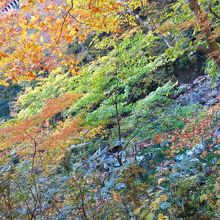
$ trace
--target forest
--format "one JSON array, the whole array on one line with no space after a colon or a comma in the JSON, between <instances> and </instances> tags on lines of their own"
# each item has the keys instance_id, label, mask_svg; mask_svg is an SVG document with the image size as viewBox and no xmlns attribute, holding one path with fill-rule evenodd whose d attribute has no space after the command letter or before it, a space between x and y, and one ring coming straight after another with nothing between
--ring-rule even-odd
<instances>
[{"instance_id":1,"label":"forest","mask_svg":"<svg viewBox=\"0 0 220 220\"><path fill-rule=\"evenodd\" d=\"M220 220L220 0L1 0L0 5L0 220Z\"/></svg>"}]
</instances>

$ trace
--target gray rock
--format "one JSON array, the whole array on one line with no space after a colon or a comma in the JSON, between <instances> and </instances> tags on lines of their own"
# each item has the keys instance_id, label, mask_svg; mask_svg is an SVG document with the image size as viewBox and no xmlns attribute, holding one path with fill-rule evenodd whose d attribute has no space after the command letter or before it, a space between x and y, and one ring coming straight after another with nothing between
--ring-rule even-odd
<instances>
[{"instance_id":1,"label":"gray rock","mask_svg":"<svg viewBox=\"0 0 220 220\"><path fill-rule=\"evenodd\" d=\"M177 161L182 161L184 156L184 154L180 154L176 156L175 159Z\"/></svg>"},{"instance_id":2,"label":"gray rock","mask_svg":"<svg viewBox=\"0 0 220 220\"><path fill-rule=\"evenodd\" d=\"M104 163L103 165L104 169L108 171L110 167L108 164Z\"/></svg>"},{"instance_id":3,"label":"gray rock","mask_svg":"<svg viewBox=\"0 0 220 220\"><path fill-rule=\"evenodd\" d=\"M205 152L205 146L203 144L199 144L195 146L192 150L192 152L196 155L200 155L204 150Z\"/></svg>"},{"instance_id":4,"label":"gray rock","mask_svg":"<svg viewBox=\"0 0 220 220\"><path fill-rule=\"evenodd\" d=\"M171 204L168 202L161 202L159 205L159 207L163 210L165 210L171 207Z\"/></svg>"},{"instance_id":5,"label":"gray rock","mask_svg":"<svg viewBox=\"0 0 220 220\"><path fill-rule=\"evenodd\" d=\"M116 167L120 167L121 166L117 159L114 161L114 162L113 166Z\"/></svg>"},{"instance_id":6,"label":"gray rock","mask_svg":"<svg viewBox=\"0 0 220 220\"><path fill-rule=\"evenodd\" d=\"M181 173L177 172L178 173L173 173L170 175L170 179L171 178L175 180L178 180L176 179L181 178L185 176Z\"/></svg>"},{"instance_id":7,"label":"gray rock","mask_svg":"<svg viewBox=\"0 0 220 220\"><path fill-rule=\"evenodd\" d=\"M211 81L209 77L207 76L200 76L190 84L188 86L185 84L180 85L180 88L182 91L177 99L177 103L181 105L196 104L201 104L207 106L211 106L219 102L220 101L216 98L220 95L220 76L216 81L215 86L213 86Z\"/></svg>"},{"instance_id":8,"label":"gray rock","mask_svg":"<svg viewBox=\"0 0 220 220\"><path fill-rule=\"evenodd\" d=\"M193 151L191 150L187 150L189 151L186 151L187 156L192 157L193 157Z\"/></svg>"},{"instance_id":9,"label":"gray rock","mask_svg":"<svg viewBox=\"0 0 220 220\"><path fill-rule=\"evenodd\" d=\"M144 156L142 155L138 156L136 156L136 160L139 162L141 162L144 158Z\"/></svg>"},{"instance_id":10,"label":"gray rock","mask_svg":"<svg viewBox=\"0 0 220 220\"><path fill-rule=\"evenodd\" d=\"M215 98L213 99L211 99L206 102L205 106L208 106L206 107L211 106L212 106L218 103L219 103L219 99Z\"/></svg>"},{"instance_id":11,"label":"gray rock","mask_svg":"<svg viewBox=\"0 0 220 220\"><path fill-rule=\"evenodd\" d=\"M118 183L117 185L116 183L115 189L120 190L127 188L126 187L125 183Z\"/></svg>"},{"instance_id":12,"label":"gray rock","mask_svg":"<svg viewBox=\"0 0 220 220\"><path fill-rule=\"evenodd\" d=\"M209 173L210 172L210 168L207 163L202 163L202 169L204 173Z\"/></svg>"},{"instance_id":13,"label":"gray rock","mask_svg":"<svg viewBox=\"0 0 220 220\"><path fill-rule=\"evenodd\" d=\"M180 85L179 88L181 92L184 92L190 88L190 84L184 83Z\"/></svg>"}]
</instances>

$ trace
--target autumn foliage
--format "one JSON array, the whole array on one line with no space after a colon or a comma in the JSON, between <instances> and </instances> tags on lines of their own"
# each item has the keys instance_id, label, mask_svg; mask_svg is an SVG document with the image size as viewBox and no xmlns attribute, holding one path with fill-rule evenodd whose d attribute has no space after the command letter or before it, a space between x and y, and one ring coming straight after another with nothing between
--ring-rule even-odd
<instances>
[{"instance_id":1,"label":"autumn foliage","mask_svg":"<svg viewBox=\"0 0 220 220\"><path fill-rule=\"evenodd\" d=\"M48 1L41 1L37 3L34 1L21 1L21 5L19 10L5 13L1 15L0 25L1 29L0 34L0 70L5 74L0 81L4 84L11 80L17 82L23 80L28 80L36 78L41 71L49 71L58 66L68 66L75 74L77 67L77 62L73 55L67 55L65 51L69 43L73 42L75 38L82 42L91 31L99 31L114 32L118 30L118 18L117 13L120 8L120 4L112 0L102 1L63 1Z\"/></svg>"},{"instance_id":2,"label":"autumn foliage","mask_svg":"<svg viewBox=\"0 0 220 220\"><path fill-rule=\"evenodd\" d=\"M220 16L220 5L218 0L162 0L21 0L13 7L10 0L1 0L0 8L0 219L72 219L87 220L116 219L120 220L129 219L165 220L172 219L220 219L220 182L219 175L220 135L219 118L220 108L219 87L214 88L214 83L219 86L220 48ZM204 72L210 75L198 78Z\"/></svg>"},{"instance_id":3,"label":"autumn foliage","mask_svg":"<svg viewBox=\"0 0 220 220\"><path fill-rule=\"evenodd\" d=\"M176 130L172 132L158 135L156 135L155 140L156 143L160 143L163 141L168 140L170 144L169 149L164 153L167 153L169 158L171 158L183 150L188 148L189 149L193 147L197 144L200 144L202 140L203 141L208 141L207 144L207 149L211 149L215 144L220 143L220 139L216 132L219 128L219 127L218 123L216 126L215 118L218 113L220 109L220 104L216 104L208 110L206 114L199 118L198 119L195 115L193 118L187 119L183 119L186 124L186 126L181 130Z\"/></svg>"},{"instance_id":4,"label":"autumn foliage","mask_svg":"<svg viewBox=\"0 0 220 220\"><path fill-rule=\"evenodd\" d=\"M42 153L43 154L49 154L50 160L44 160L52 164L53 160L57 162L62 158L65 153L65 148L68 144L68 140L72 140L72 144L76 138L80 138L80 132L82 132L84 128L81 125L82 120L78 117L73 119L68 119L64 122L60 124L55 132L50 120L57 116L56 115L64 110L72 104L74 100L78 99L81 95L73 94L65 94L58 98L50 99L47 101L43 110L37 114L25 119L11 122L0 129L1 145L0 144L1 156L1 162L4 162L4 158L7 157L8 152L15 148L16 154L23 159L27 158L32 159L32 170L33 168L36 157L40 156L43 157ZM56 158L53 158L55 151L57 155Z\"/></svg>"}]
</instances>

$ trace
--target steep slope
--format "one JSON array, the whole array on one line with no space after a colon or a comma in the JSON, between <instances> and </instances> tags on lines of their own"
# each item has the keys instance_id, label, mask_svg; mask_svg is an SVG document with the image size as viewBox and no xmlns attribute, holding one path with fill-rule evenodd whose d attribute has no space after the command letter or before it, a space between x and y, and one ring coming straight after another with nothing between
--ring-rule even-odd
<instances>
[{"instance_id":1,"label":"steep slope","mask_svg":"<svg viewBox=\"0 0 220 220\"><path fill-rule=\"evenodd\" d=\"M220 106L219 47L218 43L220 6L218 1L195 0L183 1L119 1L86 1L67 1L58 7L56 3L51 5L46 1L30 1L22 7L25 13L31 8L29 2L35 9L42 4L42 17L37 13L28 20L26 16L20 25L21 35L7 35L9 40L18 38L23 44L4 45L4 51L0 53L1 82L17 82L20 87L0 87L0 132L0 219L42 219L61 220L67 219L80 220L143 220L220 220ZM51 30L50 34L60 34L55 44L56 50L53 57L48 51L55 46L50 44L40 35L35 35L36 30L45 31ZM23 48L30 39L31 46ZM15 55L15 60L8 58ZM63 13L58 15L56 9ZM115 18L120 29L115 24ZM59 23L64 18L63 24ZM66 50L61 46L66 45Z\"/></svg>"}]
</instances>

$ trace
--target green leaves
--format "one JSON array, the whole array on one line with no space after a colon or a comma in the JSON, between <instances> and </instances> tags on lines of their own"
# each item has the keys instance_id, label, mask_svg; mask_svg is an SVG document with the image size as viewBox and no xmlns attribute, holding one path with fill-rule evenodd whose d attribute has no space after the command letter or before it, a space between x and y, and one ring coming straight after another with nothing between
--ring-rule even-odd
<instances>
[{"instance_id":1,"label":"green leaves","mask_svg":"<svg viewBox=\"0 0 220 220\"><path fill-rule=\"evenodd\" d=\"M140 217L140 220L153 220L154 216L154 214L147 209L144 209L138 208L134 210L134 214Z\"/></svg>"},{"instance_id":2,"label":"green leaves","mask_svg":"<svg viewBox=\"0 0 220 220\"><path fill-rule=\"evenodd\" d=\"M208 59L206 63L205 70L206 74L208 74L211 78L213 83L213 85L215 81L219 75L218 66L217 68L216 62L212 59Z\"/></svg>"}]
</instances>

